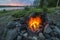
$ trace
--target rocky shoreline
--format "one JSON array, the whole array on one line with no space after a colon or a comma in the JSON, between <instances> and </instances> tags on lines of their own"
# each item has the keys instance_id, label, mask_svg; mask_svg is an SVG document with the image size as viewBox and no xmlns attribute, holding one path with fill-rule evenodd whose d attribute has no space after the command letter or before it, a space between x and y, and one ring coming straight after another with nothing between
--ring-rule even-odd
<instances>
[{"instance_id":1,"label":"rocky shoreline","mask_svg":"<svg viewBox=\"0 0 60 40\"><path fill-rule=\"evenodd\" d=\"M0 35L0 40L60 40L60 30L57 25L53 22L49 20L49 24L45 25L48 26L44 28L43 32L40 32L36 34L34 33L28 32L28 31L24 22L25 22L24 19L25 21L25 17L21 17L21 18L14 19L13 21L8 22L7 26L3 29L5 30L1 30L0 33L1 37ZM52 19L53 19L53 18L52 17ZM3 32L2 33L2 31L3 31Z\"/></svg>"}]
</instances>

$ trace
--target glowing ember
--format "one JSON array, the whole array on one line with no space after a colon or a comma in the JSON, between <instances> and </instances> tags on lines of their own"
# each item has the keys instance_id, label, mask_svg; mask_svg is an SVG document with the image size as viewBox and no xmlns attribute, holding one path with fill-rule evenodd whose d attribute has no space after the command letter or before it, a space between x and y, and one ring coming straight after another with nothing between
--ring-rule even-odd
<instances>
[{"instance_id":1,"label":"glowing ember","mask_svg":"<svg viewBox=\"0 0 60 40\"><path fill-rule=\"evenodd\" d=\"M35 32L39 30L39 26L42 22L40 17L38 16L34 17L30 17L29 21L28 22L28 27L31 31Z\"/></svg>"}]
</instances>

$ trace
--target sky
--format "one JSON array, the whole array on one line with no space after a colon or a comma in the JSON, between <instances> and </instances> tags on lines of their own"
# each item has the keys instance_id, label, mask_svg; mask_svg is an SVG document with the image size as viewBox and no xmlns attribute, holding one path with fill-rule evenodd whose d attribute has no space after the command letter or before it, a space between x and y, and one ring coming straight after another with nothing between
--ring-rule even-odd
<instances>
[{"instance_id":1,"label":"sky","mask_svg":"<svg viewBox=\"0 0 60 40\"><path fill-rule=\"evenodd\" d=\"M31 5L32 4L34 0L0 0L0 5L4 5L15 6L24 6Z\"/></svg>"}]
</instances>

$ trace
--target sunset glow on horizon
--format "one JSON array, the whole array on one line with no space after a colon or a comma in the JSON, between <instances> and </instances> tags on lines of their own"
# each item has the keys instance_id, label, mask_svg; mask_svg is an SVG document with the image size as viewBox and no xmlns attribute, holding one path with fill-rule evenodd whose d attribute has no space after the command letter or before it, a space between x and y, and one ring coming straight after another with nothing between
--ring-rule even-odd
<instances>
[{"instance_id":1,"label":"sunset glow on horizon","mask_svg":"<svg viewBox=\"0 0 60 40\"><path fill-rule=\"evenodd\" d=\"M30 6L30 4L26 4L20 3L10 3L8 4L0 4L2 6Z\"/></svg>"},{"instance_id":2,"label":"sunset glow on horizon","mask_svg":"<svg viewBox=\"0 0 60 40\"><path fill-rule=\"evenodd\" d=\"M0 0L0 6L29 6L33 4L33 0Z\"/></svg>"}]
</instances>

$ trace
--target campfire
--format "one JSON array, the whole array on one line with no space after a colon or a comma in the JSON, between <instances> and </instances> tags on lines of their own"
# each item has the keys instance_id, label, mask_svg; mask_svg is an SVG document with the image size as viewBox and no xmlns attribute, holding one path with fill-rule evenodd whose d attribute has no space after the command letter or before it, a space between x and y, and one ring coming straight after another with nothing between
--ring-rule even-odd
<instances>
[{"instance_id":1,"label":"campfire","mask_svg":"<svg viewBox=\"0 0 60 40\"><path fill-rule=\"evenodd\" d=\"M37 32L43 30L43 24L42 26L43 22L42 19L43 21L43 19L41 14L39 13L35 13L31 15L30 15L27 23L28 25L27 29L33 32Z\"/></svg>"},{"instance_id":2,"label":"campfire","mask_svg":"<svg viewBox=\"0 0 60 40\"><path fill-rule=\"evenodd\" d=\"M30 18L28 22L28 29L34 32L38 31L39 29L40 24L41 26L42 21L40 17L38 16L34 17L30 17Z\"/></svg>"}]
</instances>

